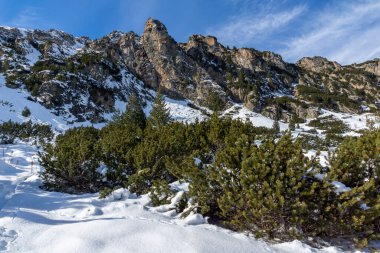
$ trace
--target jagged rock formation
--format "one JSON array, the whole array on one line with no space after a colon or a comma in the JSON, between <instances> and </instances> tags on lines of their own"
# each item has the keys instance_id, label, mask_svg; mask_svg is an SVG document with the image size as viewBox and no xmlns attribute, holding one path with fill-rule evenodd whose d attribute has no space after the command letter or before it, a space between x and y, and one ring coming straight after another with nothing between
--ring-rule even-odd
<instances>
[{"instance_id":1,"label":"jagged rock formation","mask_svg":"<svg viewBox=\"0 0 380 253\"><path fill-rule=\"evenodd\" d=\"M166 27L160 22L150 18L145 25L144 33L140 36L132 32L125 33L116 31L95 41L85 37L76 38L66 33L56 30L42 31L0 27L0 74L6 78L7 86L13 88L26 87L30 92L30 98L59 114L73 116L73 120L99 122L104 120L104 114L113 112L116 100L126 100L131 91L136 90L144 99L151 99L147 89L159 90L174 98L191 100L195 104L215 110L221 110L236 102L242 103L249 109L260 112L273 118L288 120L292 114L302 119L316 116L319 108L348 112L359 112L364 106L377 111L376 103L379 97L380 69L380 59L358 64L344 66L321 57L303 58L295 64L284 62L280 55L270 52L261 52L250 48L231 49L220 44L214 36L192 35L186 43L178 43L170 36Z\"/></svg>"},{"instance_id":2,"label":"jagged rock formation","mask_svg":"<svg viewBox=\"0 0 380 253\"><path fill-rule=\"evenodd\" d=\"M373 59L375 60L365 62L360 64L356 64L354 65L356 68L360 68L365 70L366 71L374 74L375 75L380 76L380 59Z\"/></svg>"}]
</instances>

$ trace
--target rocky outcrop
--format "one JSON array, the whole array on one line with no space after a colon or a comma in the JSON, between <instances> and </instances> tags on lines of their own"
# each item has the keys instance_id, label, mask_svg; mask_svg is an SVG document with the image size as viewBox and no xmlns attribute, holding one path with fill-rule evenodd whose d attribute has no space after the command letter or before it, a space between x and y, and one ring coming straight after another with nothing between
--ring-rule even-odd
<instances>
[{"instance_id":1,"label":"rocky outcrop","mask_svg":"<svg viewBox=\"0 0 380 253\"><path fill-rule=\"evenodd\" d=\"M380 59L373 59L375 60L365 62L361 64L355 64L353 65L354 67L362 69L368 72L380 77Z\"/></svg>"},{"instance_id":2,"label":"rocky outcrop","mask_svg":"<svg viewBox=\"0 0 380 253\"><path fill-rule=\"evenodd\" d=\"M317 56L315 57L305 57L298 61L297 64L300 67L307 70L319 73L328 72L338 71L342 69L342 67L339 63L331 61L329 61L325 58Z\"/></svg>"},{"instance_id":3,"label":"rocky outcrop","mask_svg":"<svg viewBox=\"0 0 380 253\"><path fill-rule=\"evenodd\" d=\"M300 119L304 121L308 119L312 119L317 117L321 114L317 108L309 107L305 107L294 103L290 105L291 107L286 110L281 110L283 109L278 110L278 106L277 108L276 105L271 105L267 107L266 107L262 110L262 114L273 119L277 118L278 119L284 121L288 123L291 119L293 115Z\"/></svg>"},{"instance_id":4,"label":"rocky outcrop","mask_svg":"<svg viewBox=\"0 0 380 253\"><path fill-rule=\"evenodd\" d=\"M185 53L185 52L169 34L165 26L160 22L150 18L147 22L145 26L144 32L141 38L141 43L148 59L153 65L158 77L155 83L151 83L150 86L154 88L160 88L175 97L183 97L194 100L199 100L202 104L207 98L203 95L208 93L206 90L212 88L213 83L217 88L216 82L214 84L212 79L204 69ZM219 92L222 96L224 92L220 89Z\"/></svg>"}]
</instances>

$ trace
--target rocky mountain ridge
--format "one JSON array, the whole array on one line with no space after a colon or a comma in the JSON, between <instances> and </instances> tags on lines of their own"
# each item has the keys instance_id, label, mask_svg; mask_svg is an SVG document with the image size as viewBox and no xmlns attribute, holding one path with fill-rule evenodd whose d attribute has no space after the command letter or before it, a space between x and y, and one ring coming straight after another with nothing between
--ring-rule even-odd
<instances>
[{"instance_id":1,"label":"rocky mountain ridge","mask_svg":"<svg viewBox=\"0 0 380 253\"><path fill-rule=\"evenodd\" d=\"M321 57L304 57L295 64L285 62L280 55L270 52L262 52L248 48L230 48L220 44L216 38L211 36L192 35L186 43L178 43L170 36L166 27L159 21L150 18L146 23L144 33L140 36L133 32L124 33L115 31L99 39L92 40L85 37L78 38L58 30L45 31L0 27L0 74L5 77L7 86L11 88L26 88L30 93L30 99L42 104L59 115L67 115L72 121L83 121L100 122L105 120L104 114L114 112L116 101L126 101L130 92L137 91L143 100L151 100L150 89L159 90L172 98L190 100L193 107L206 107L215 111L223 110L235 103L241 103L250 110L261 113L267 116L288 121L292 115L301 121L306 118L316 117L320 108L345 112L376 111L380 93L380 60L376 59L363 63L344 66Z\"/></svg>"}]
</instances>

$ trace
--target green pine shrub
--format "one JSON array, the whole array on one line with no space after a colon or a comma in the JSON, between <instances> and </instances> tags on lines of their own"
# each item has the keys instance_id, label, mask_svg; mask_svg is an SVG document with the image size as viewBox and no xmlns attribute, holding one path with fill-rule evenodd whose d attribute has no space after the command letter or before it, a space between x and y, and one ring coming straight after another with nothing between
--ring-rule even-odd
<instances>
[{"instance_id":1,"label":"green pine shrub","mask_svg":"<svg viewBox=\"0 0 380 253\"><path fill-rule=\"evenodd\" d=\"M304 156L300 142L292 142L290 134L286 134L277 142L268 139L259 146L254 145L250 139L243 135L236 144L218 153L214 163L209 167L212 186L215 192L214 196L219 210L216 210L227 226L237 230L249 231L259 237L288 239L293 238L299 238L320 233L317 226L323 217L324 206L316 201L320 195L322 199L333 193L331 186L313 176L318 170L318 163L314 160L310 160ZM332 226L327 220L326 226Z\"/></svg>"},{"instance_id":2,"label":"green pine shrub","mask_svg":"<svg viewBox=\"0 0 380 253\"><path fill-rule=\"evenodd\" d=\"M91 127L72 128L61 135L58 136L54 144L47 144L45 147L45 152L40 154L40 163L45 169L42 175L44 183L44 188L50 190L55 190L74 193L95 192L99 190L102 184L102 178L100 174L97 170L100 166L101 162L99 158L101 155L98 142L100 135L99 130Z\"/></svg>"},{"instance_id":3,"label":"green pine shrub","mask_svg":"<svg viewBox=\"0 0 380 253\"><path fill-rule=\"evenodd\" d=\"M22 114L23 117L27 117L31 116L31 112L29 108L28 107L24 107L24 108L21 114Z\"/></svg>"},{"instance_id":4,"label":"green pine shrub","mask_svg":"<svg viewBox=\"0 0 380 253\"><path fill-rule=\"evenodd\" d=\"M343 193L339 196L341 203L340 209L342 214L346 214L347 218L346 223L349 224L347 231L351 231L352 235L360 245L367 240L376 239L380 238L380 140L380 129L365 132L361 137L350 137L343 142L336 152L330 155L330 159L331 169L328 175L331 180L339 181L352 190Z\"/></svg>"},{"instance_id":5,"label":"green pine shrub","mask_svg":"<svg viewBox=\"0 0 380 253\"><path fill-rule=\"evenodd\" d=\"M48 142L52 140L54 136L54 134L50 126L43 124L33 123L29 121L22 123L17 123L10 120L10 121L0 124L0 144L12 144L17 138L24 141L34 140L38 143L43 143Z\"/></svg>"}]
</instances>

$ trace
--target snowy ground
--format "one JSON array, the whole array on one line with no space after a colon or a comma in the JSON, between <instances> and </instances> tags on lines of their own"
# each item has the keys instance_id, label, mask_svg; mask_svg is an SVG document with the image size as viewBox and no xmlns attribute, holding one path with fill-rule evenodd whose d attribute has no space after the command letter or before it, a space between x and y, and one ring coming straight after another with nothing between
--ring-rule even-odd
<instances>
[{"instance_id":1,"label":"snowy ground","mask_svg":"<svg viewBox=\"0 0 380 253\"><path fill-rule=\"evenodd\" d=\"M0 124L9 120L20 123L26 121L31 120L36 123L42 123L51 125L52 129L58 132L66 131L70 127L92 125L92 124L88 122L76 123L68 126L67 121L73 120L70 117L58 116L54 114L39 103L27 99L30 94L26 90L22 89L14 89L6 87L4 78L0 73ZM27 118L22 116L22 112L26 106L31 112L31 116ZM105 125L104 123L94 125L95 127L101 127Z\"/></svg>"},{"instance_id":2,"label":"snowy ground","mask_svg":"<svg viewBox=\"0 0 380 253\"><path fill-rule=\"evenodd\" d=\"M30 108L31 114L31 119L36 122L46 123L50 123L54 129L61 130L68 129L63 119L53 114L41 105L27 99L29 94L27 92L20 89L12 89L5 86L4 78L0 73L0 123L7 121L11 119L16 122L22 122L26 120L21 114L22 110L26 107Z\"/></svg>"},{"instance_id":3,"label":"snowy ground","mask_svg":"<svg viewBox=\"0 0 380 253\"><path fill-rule=\"evenodd\" d=\"M116 192L106 199L100 200L97 194L75 195L44 191L39 188L40 180L37 173L40 169L36 163L36 150L27 143L12 144L0 147L0 250L11 252L34 252L39 253L50 252L78 252L82 253L91 252L226 252L236 252L240 253L249 252L339 252L334 248L330 247L318 251L297 241L275 245L271 245L261 241L208 224L199 224L204 220L200 217L193 216L184 220L176 216L176 212L168 210L168 206L157 208L150 207L148 195L139 197L124 190Z\"/></svg>"},{"instance_id":4,"label":"snowy ground","mask_svg":"<svg viewBox=\"0 0 380 253\"><path fill-rule=\"evenodd\" d=\"M263 127L272 128L273 126L274 120L273 120L258 113L253 112L251 111L239 104L237 104L226 110L223 114L223 116L229 116L233 118L234 119L239 119L244 121L247 120L251 122L253 126L259 127ZM288 124L281 122L279 122L281 132L288 129Z\"/></svg>"}]
</instances>

